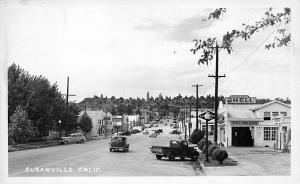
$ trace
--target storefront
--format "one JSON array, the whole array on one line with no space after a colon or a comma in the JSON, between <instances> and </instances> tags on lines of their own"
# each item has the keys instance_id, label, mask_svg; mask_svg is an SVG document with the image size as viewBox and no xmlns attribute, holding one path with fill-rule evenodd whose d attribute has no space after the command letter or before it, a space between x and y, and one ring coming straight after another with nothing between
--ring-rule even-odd
<instances>
[{"instance_id":1,"label":"storefront","mask_svg":"<svg viewBox=\"0 0 300 184\"><path fill-rule=\"evenodd\" d=\"M290 105L280 102L275 100L264 104L256 104L256 97L250 97L246 95L236 95L226 98L225 104L220 103L219 108L219 114L224 116L224 120L218 127L218 142L225 146L260 146L273 147L276 141L278 126L272 119L272 118L280 115L284 117L290 116L291 109Z\"/></svg>"}]
</instances>

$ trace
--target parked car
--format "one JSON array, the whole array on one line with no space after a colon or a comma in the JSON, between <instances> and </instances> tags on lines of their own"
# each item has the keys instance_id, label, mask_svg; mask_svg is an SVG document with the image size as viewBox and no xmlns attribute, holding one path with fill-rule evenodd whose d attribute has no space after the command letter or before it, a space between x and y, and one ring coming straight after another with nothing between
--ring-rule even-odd
<instances>
[{"instance_id":1,"label":"parked car","mask_svg":"<svg viewBox=\"0 0 300 184\"><path fill-rule=\"evenodd\" d=\"M110 145L109 148L110 152L118 150L123 150L121 151L128 152L129 150L129 144L127 142L127 137L121 136L116 136L111 138L111 142L108 144Z\"/></svg>"},{"instance_id":2,"label":"parked car","mask_svg":"<svg viewBox=\"0 0 300 184\"><path fill-rule=\"evenodd\" d=\"M158 137L157 136L157 134L156 130L152 130L150 133L149 137L154 138Z\"/></svg>"},{"instance_id":3,"label":"parked car","mask_svg":"<svg viewBox=\"0 0 300 184\"><path fill-rule=\"evenodd\" d=\"M143 135L148 135L149 133L149 129L148 131L147 129L143 131Z\"/></svg>"},{"instance_id":4,"label":"parked car","mask_svg":"<svg viewBox=\"0 0 300 184\"><path fill-rule=\"evenodd\" d=\"M131 134L131 132L130 131L126 131L124 132L120 132L119 135L124 136L130 136Z\"/></svg>"},{"instance_id":5,"label":"parked car","mask_svg":"<svg viewBox=\"0 0 300 184\"><path fill-rule=\"evenodd\" d=\"M154 146L150 147L150 151L151 150L153 154L155 154L157 159L159 160L163 157L168 157L169 160L175 160L176 157L180 157L183 161L185 158L189 158L193 161L196 161L198 158L199 154L194 147L189 147L188 142L184 140L184 141L171 140L170 142L170 146L168 147L158 146Z\"/></svg>"},{"instance_id":6,"label":"parked car","mask_svg":"<svg viewBox=\"0 0 300 184\"><path fill-rule=\"evenodd\" d=\"M141 132L140 131L136 129L134 129L134 131L133 129L131 133L134 134Z\"/></svg>"},{"instance_id":7,"label":"parked car","mask_svg":"<svg viewBox=\"0 0 300 184\"><path fill-rule=\"evenodd\" d=\"M154 127L158 127L158 124L155 124Z\"/></svg>"},{"instance_id":8,"label":"parked car","mask_svg":"<svg viewBox=\"0 0 300 184\"><path fill-rule=\"evenodd\" d=\"M177 130L174 130L169 133L171 134L180 134L181 132Z\"/></svg>"},{"instance_id":9,"label":"parked car","mask_svg":"<svg viewBox=\"0 0 300 184\"><path fill-rule=\"evenodd\" d=\"M66 137L61 137L60 142L60 144L64 144L77 143L84 143L86 141L86 137L80 133L73 133Z\"/></svg>"},{"instance_id":10,"label":"parked car","mask_svg":"<svg viewBox=\"0 0 300 184\"><path fill-rule=\"evenodd\" d=\"M162 129L158 129L157 131L158 133L162 133L164 131Z\"/></svg>"}]
</instances>

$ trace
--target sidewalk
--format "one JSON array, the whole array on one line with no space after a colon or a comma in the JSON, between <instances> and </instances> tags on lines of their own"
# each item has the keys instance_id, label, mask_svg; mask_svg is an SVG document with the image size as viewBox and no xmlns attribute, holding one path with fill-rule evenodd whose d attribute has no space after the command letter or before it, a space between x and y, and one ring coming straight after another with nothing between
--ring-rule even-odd
<instances>
[{"instance_id":1,"label":"sidewalk","mask_svg":"<svg viewBox=\"0 0 300 184\"><path fill-rule=\"evenodd\" d=\"M206 164L204 154L201 154L199 161L203 168L202 168L205 175L210 176L255 176L278 175L290 175L290 153L282 153L274 151L272 148L258 147L231 147L227 148L221 148L228 152L229 158L224 160L224 164L218 164L218 162L210 158L210 162Z\"/></svg>"},{"instance_id":2,"label":"sidewalk","mask_svg":"<svg viewBox=\"0 0 300 184\"><path fill-rule=\"evenodd\" d=\"M44 142L40 142L25 144L16 144L15 146L11 145L8 145L8 152L19 151L29 149L38 149L38 148L54 146L60 145L58 141L59 140L48 140ZM95 140L106 139L111 137L111 135L108 135L107 137L100 135L102 136L92 137L87 137L87 141L91 141Z\"/></svg>"}]
</instances>

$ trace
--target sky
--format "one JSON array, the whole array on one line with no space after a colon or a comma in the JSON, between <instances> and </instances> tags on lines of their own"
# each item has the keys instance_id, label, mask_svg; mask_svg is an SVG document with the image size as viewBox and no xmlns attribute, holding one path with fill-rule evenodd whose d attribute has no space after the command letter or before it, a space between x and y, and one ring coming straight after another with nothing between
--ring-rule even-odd
<instances>
[{"instance_id":1,"label":"sky","mask_svg":"<svg viewBox=\"0 0 300 184\"><path fill-rule=\"evenodd\" d=\"M154 97L161 93L165 96L188 95L195 95L195 89L191 86L196 83L204 85L199 88L199 95L214 95L214 79L207 76L215 73L215 60L208 65L198 65L199 54L193 55L190 51L194 46L193 40L213 36L221 39L223 34L233 29L241 28L243 23L253 23L261 18L268 7L229 7L220 20L202 21L215 7L203 6L198 0L191 3L184 3L177 1L162 3L155 1L147 3L140 1L81 1L13 1L7 4L7 14L5 27L7 52L7 66L14 63L34 75L42 75L48 78L51 83L57 82L60 92L66 93L67 76L70 76L70 94L76 94L69 99L79 102L85 98L97 95L124 97L141 97L145 98L148 91ZM236 40L233 46L234 52L229 55L225 50L221 50L219 57L219 74L227 76L219 80L219 94L224 96L237 95L248 95L261 98L291 97L291 47L284 47L276 49L266 50L263 43L271 42L275 33L268 37L274 31L272 27L258 33L248 41ZM283 6L277 9L282 10Z\"/></svg>"}]
</instances>

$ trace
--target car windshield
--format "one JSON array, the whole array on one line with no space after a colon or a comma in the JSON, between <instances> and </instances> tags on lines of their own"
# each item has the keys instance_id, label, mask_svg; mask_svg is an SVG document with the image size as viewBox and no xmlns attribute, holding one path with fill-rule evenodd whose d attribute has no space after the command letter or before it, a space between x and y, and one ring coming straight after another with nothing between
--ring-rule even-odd
<instances>
[{"instance_id":1,"label":"car windshield","mask_svg":"<svg viewBox=\"0 0 300 184\"><path fill-rule=\"evenodd\" d=\"M123 137L115 137L114 136L113 141L125 141L125 138Z\"/></svg>"}]
</instances>

